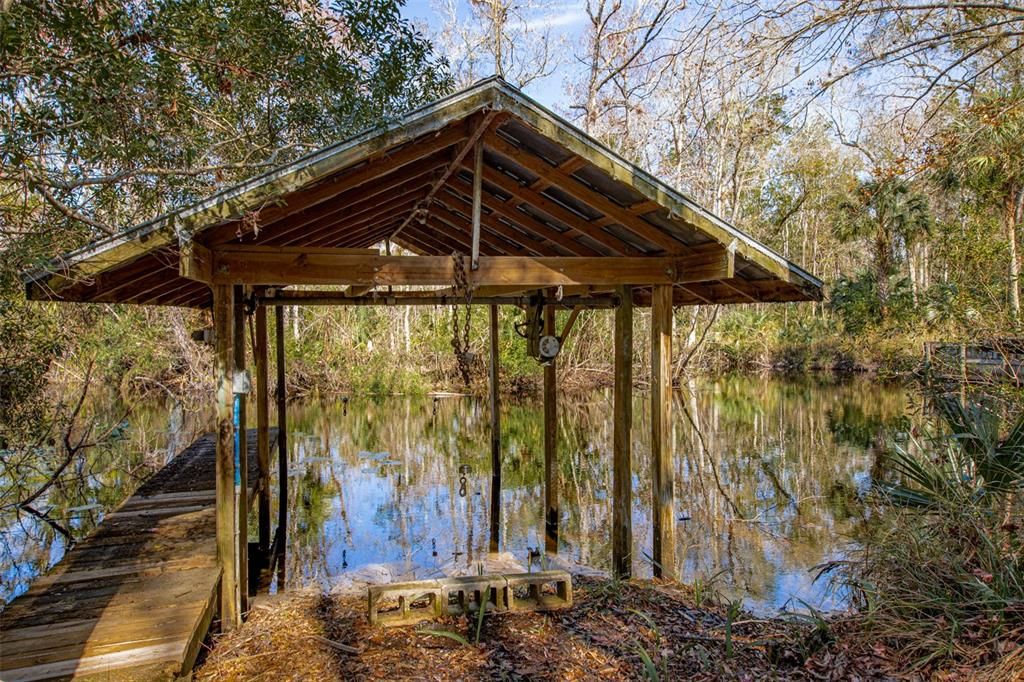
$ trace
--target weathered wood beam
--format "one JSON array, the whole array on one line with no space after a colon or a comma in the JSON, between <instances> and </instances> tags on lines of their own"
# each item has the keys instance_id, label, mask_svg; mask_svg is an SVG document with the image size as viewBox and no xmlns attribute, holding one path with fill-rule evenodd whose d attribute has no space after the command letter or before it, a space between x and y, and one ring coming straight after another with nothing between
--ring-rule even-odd
<instances>
[{"instance_id":1,"label":"weathered wood beam","mask_svg":"<svg viewBox=\"0 0 1024 682\"><path fill-rule=\"evenodd\" d=\"M552 359L543 369L543 406L544 484L545 553L554 555L558 554L559 520L560 516L559 503L559 474L557 458L557 386L556 359ZM544 334L555 336L555 309L551 306L545 306Z\"/></svg>"},{"instance_id":2,"label":"weathered wood beam","mask_svg":"<svg viewBox=\"0 0 1024 682\"><path fill-rule=\"evenodd\" d=\"M643 239L663 249L668 253L686 253L687 246L661 229L647 222L634 213L593 189L572 175L531 153L512 144L496 134L485 136L484 142L487 147L538 175L547 178L561 190L610 218Z\"/></svg>"},{"instance_id":3,"label":"weathered wood beam","mask_svg":"<svg viewBox=\"0 0 1024 682\"><path fill-rule=\"evenodd\" d=\"M383 175L457 144L466 139L467 133L463 126L452 126L432 136L394 151L383 153L364 164L337 177L310 188L296 191L261 209L256 214L255 224L261 225L311 207L344 192L372 181ZM207 246L214 246L234 241L240 229L244 234L250 231L240 219L204 231L200 238Z\"/></svg>"},{"instance_id":4,"label":"weathered wood beam","mask_svg":"<svg viewBox=\"0 0 1024 682\"><path fill-rule=\"evenodd\" d=\"M253 348L255 359L255 377L257 436L257 459L260 482L258 500L258 540L261 553L266 557L270 548L270 447L269 428L268 343L267 308L259 305L254 312L255 318Z\"/></svg>"},{"instance_id":5,"label":"weathered wood beam","mask_svg":"<svg viewBox=\"0 0 1024 682\"><path fill-rule=\"evenodd\" d=\"M234 320L233 287L218 285L212 287L214 325L217 435L215 469L216 487L216 533L218 561L221 571L219 608L222 629L230 631L241 626L240 579L237 554L236 531L238 517L235 490L235 432L233 418L233 371L234 367L233 338Z\"/></svg>"},{"instance_id":6,"label":"weathered wood beam","mask_svg":"<svg viewBox=\"0 0 1024 682\"><path fill-rule=\"evenodd\" d=\"M651 340L651 454L653 538L652 548L653 572L655 577L676 578L675 557L674 472L674 454L671 447L672 419L672 329L673 325L672 286L659 285L652 288Z\"/></svg>"},{"instance_id":7,"label":"weathered wood beam","mask_svg":"<svg viewBox=\"0 0 1024 682\"><path fill-rule=\"evenodd\" d=\"M258 304L270 306L290 306L294 305L315 306L428 306L465 305L465 296L449 294L430 295L426 292L384 292L349 298L344 291L283 290L270 295L257 297ZM620 300L614 295L590 295L586 296L566 296L561 299L545 298L540 303L553 307L574 308L613 308L618 306ZM536 302L531 296L500 295L488 296L473 295L471 305L511 305L520 307Z\"/></svg>"},{"instance_id":8,"label":"weathered wood beam","mask_svg":"<svg viewBox=\"0 0 1024 682\"><path fill-rule=\"evenodd\" d=\"M501 451L501 432L499 378L499 331L498 306L493 304L489 308L490 363L489 368L490 424L491 476L490 510L489 527L489 549L491 553L498 553L500 544L501 496Z\"/></svg>"},{"instance_id":9,"label":"weathered wood beam","mask_svg":"<svg viewBox=\"0 0 1024 682\"><path fill-rule=\"evenodd\" d=\"M380 256L375 252L334 249L242 247L226 246L215 251L212 283L261 285L302 284L447 286L455 282L455 266L451 256ZM722 277L726 267L724 251L716 254L700 254L688 257L545 257L531 258L508 256L481 257L479 269L470 273L470 282L475 286L498 285L519 285L525 288L539 288L557 286L633 284L637 285L668 284L714 280ZM420 232L408 235L408 239L439 249L452 247L439 234L429 235Z\"/></svg>"},{"instance_id":10,"label":"weathered wood beam","mask_svg":"<svg viewBox=\"0 0 1024 682\"><path fill-rule=\"evenodd\" d=\"M632 351L633 347L632 292L630 286L622 286L617 289L621 302L615 313L613 426L612 572L618 579L631 577L632 553L632 505L631 437L632 417Z\"/></svg>"},{"instance_id":11,"label":"weathered wood beam","mask_svg":"<svg viewBox=\"0 0 1024 682\"><path fill-rule=\"evenodd\" d=\"M180 254L179 258L180 268L179 273L184 277L194 280L206 282L212 281L213 261L213 254L207 247L193 240L187 240L180 245Z\"/></svg>"},{"instance_id":12,"label":"weathered wood beam","mask_svg":"<svg viewBox=\"0 0 1024 682\"><path fill-rule=\"evenodd\" d=\"M474 165L471 222L472 243L471 252L471 270L476 270L479 266L482 201L482 180L483 158L483 147L478 138L474 146Z\"/></svg>"},{"instance_id":13,"label":"weathered wood beam","mask_svg":"<svg viewBox=\"0 0 1024 682\"><path fill-rule=\"evenodd\" d=\"M249 596L248 581L248 515L249 511L248 454L248 445L246 412L247 396L235 386L234 406L235 438L235 488L237 520L236 533L238 564L240 605L242 615L248 611ZM246 318L243 285L234 285L233 290L233 356L234 362L233 371L236 382L239 375L246 373Z\"/></svg>"},{"instance_id":14,"label":"weathered wood beam","mask_svg":"<svg viewBox=\"0 0 1024 682\"><path fill-rule=\"evenodd\" d=\"M474 129L468 133L468 138L458 151L449 165L428 192L426 196L417 208L413 210L390 236L392 240L398 235L414 220L420 219L428 213L434 197L457 170L470 151L476 147L478 141L495 125L499 124L505 118L503 113L495 111L489 111L480 118L472 117L470 122Z\"/></svg>"}]
</instances>

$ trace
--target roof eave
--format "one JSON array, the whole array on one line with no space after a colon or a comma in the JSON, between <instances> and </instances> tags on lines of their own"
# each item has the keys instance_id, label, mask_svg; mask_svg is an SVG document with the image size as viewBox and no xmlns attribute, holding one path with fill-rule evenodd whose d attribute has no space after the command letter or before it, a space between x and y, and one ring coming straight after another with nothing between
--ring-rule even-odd
<instances>
[{"instance_id":1,"label":"roof eave","mask_svg":"<svg viewBox=\"0 0 1024 682\"><path fill-rule=\"evenodd\" d=\"M672 217L688 223L779 279L798 288L811 300L821 300L821 281L632 163L591 138L565 120L498 78L490 78L462 91L405 114L393 122L369 130L215 194L198 203L131 228L115 236L88 245L52 261L48 267L23 274L28 298L50 298L46 292L57 290L67 281L85 279L159 249L191 238L209 228L231 221L306 185L349 167L376 151L391 148L438 130L478 110L487 108L509 112L531 127L666 209Z\"/></svg>"}]
</instances>

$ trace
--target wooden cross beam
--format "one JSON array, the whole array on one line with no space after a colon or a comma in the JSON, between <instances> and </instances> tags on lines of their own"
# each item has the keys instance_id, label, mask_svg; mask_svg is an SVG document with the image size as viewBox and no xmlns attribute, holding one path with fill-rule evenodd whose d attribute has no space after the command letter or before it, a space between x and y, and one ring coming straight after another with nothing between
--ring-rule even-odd
<instances>
[{"instance_id":1,"label":"wooden cross beam","mask_svg":"<svg viewBox=\"0 0 1024 682\"><path fill-rule=\"evenodd\" d=\"M392 240L398 235L415 219L425 217L428 213L435 196L461 165L463 160L469 152L477 147L477 143L487 131L504 120L505 115L497 111L490 111L484 115L482 119L456 154L452 161L436 181L420 204L413 210L390 236Z\"/></svg>"},{"instance_id":2,"label":"wooden cross beam","mask_svg":"<svg viewBox=\"0 0 1024 682\"><path fill-rule=\"evenodd\" d=\"M183 276L211 284L285 285L319 285L385 286L389 285L450 286L456 281L454 259L449 256L381 256L377 250L295 247L223 246L211 251L195 244L182 249L180 272ZM518 285L524 289L587 285L645 285L702 282L724 278L728 270L728 256L724 250L685 256L645 257L553 257L481 256L478 270L469 272L468 262L462 262L472 287Z\"/></svg>"}]
</instances>

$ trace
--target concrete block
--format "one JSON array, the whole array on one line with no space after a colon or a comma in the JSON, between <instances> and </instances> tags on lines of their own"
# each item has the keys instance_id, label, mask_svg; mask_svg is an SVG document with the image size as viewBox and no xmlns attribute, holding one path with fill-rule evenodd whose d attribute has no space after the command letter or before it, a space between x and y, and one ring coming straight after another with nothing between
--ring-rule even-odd
<instances>
[{"instance_id":1,"label":"concrete block","mask_svg":"<svg viewBox=\"0 0 1024 682\"><path fill-rule=\"evenodd\" d=\"M507 601L510 610L515 611L533 610L540 611L571 607L573 602L571 574L562 570L550 570L533 573L510 574L505 576L507 584Z\"/></svg>"},{"instance_id":2,"label":"concrete block","mask_svg":"<svg viewBox=\"0 0 1024 682\"><path fill-rule=\"evenodd\" d=\"M435 580L420 581L374 586L368 587L368 617L370 623L388 626L413 624L425 619L433 619L442 615L442 592L440 583ZM396 608L386 608L392 605Z\"/></svg>"},{"instance_id":3,"label":"concrete block","mask_svg":"<svg viewBox=\"0 0 1024 682\"><path fill-rule=\"evenodd\" d=\"M442 593L441 597L443 608L447 614L454 615L475 613L482 601L487 612L508 610L507 582L502 575L486 575L484 576L463 576L439 580Z\"/></svg>"}]
</instances>

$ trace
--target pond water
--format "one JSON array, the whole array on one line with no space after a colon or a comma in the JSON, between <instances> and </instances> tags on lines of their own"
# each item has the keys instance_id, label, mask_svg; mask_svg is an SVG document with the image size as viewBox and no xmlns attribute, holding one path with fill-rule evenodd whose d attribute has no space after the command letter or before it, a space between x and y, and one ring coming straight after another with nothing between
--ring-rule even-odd
<instances>
[{"instance_id":1,"label":"pond water","mask_svg":"<svg viewBox=\"0 0 1024 682\"><path fill-rule=\"evenodd\" d=\"M747 607L761 614L808 605L828 611L844 607L844 596L815 578L815 566L843 556L861 512L857 496L868 487L872 469L886 443L903 437L919 419L921 397L909 389L861 379L729 377L691 380L675 394L673 431L678 527L677 557L684 581L710 581L729 597L742 596ZM489 414L486 401L465 397L384 397L289 405L290 469L288 587L316 584L328 588L369 565L387 564L395 575L430 577L453 565L470 572L487 552L490 473ZM561 486L560 554L570 561L604 570L610 567L612 392L603 391L559 401L558 445ZM50 514L81 534L93 525L144 475L197 435L207 419L158 405L133 410L123 441L109 447L81 478L81 490L50 501ZM529 550L543 544L543 481L542 410L539 400L507 401L502 406L503 468L501 547L526 565ZM65 551L61 532L24 514L20 519L3 518L0 597L6 600L26 589L29 582ZM649 577L651 537L648 396L637 390L633 434L633 574ZM460 468L467 464L465 495L460 495Z\"/></svg>"}]
</instances>

